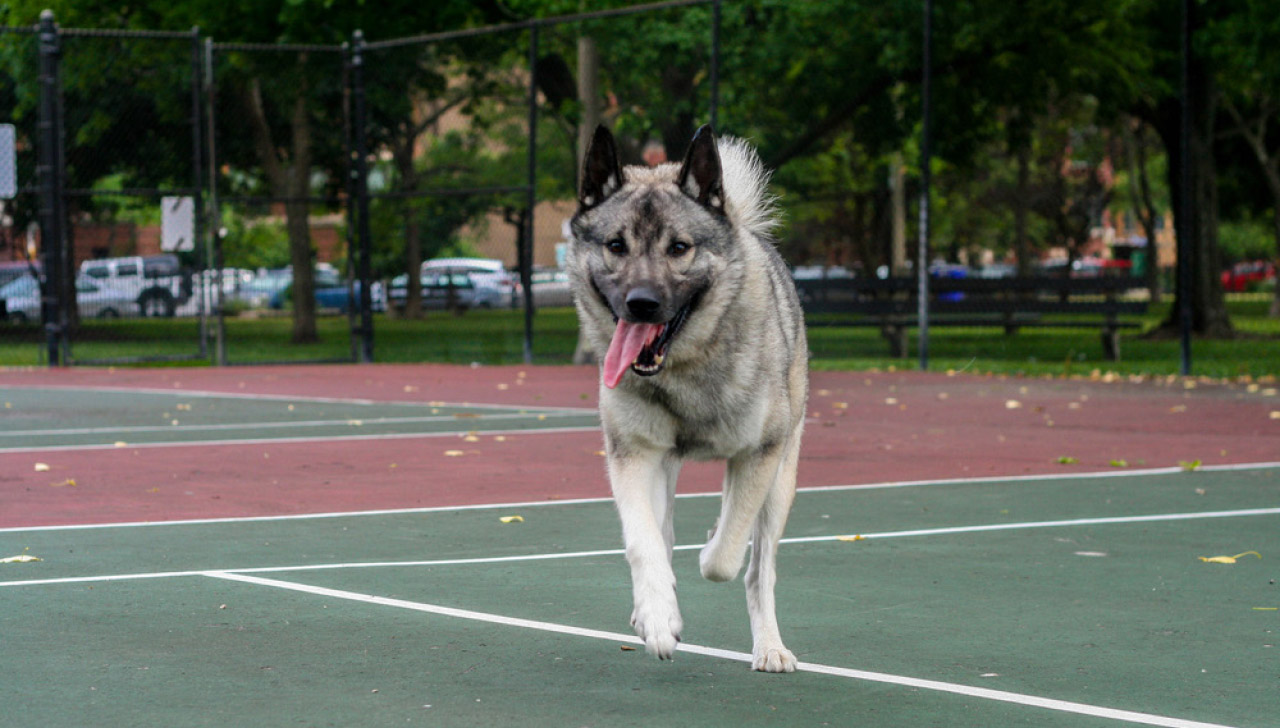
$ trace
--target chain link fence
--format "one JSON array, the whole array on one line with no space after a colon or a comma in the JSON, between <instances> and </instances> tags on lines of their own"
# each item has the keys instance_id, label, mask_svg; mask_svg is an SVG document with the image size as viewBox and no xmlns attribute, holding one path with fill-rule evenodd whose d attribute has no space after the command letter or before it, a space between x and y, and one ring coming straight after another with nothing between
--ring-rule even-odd
<instances>
[{"instance_id":1,"label":"chain link fence","mask_svg":"<svg viewBox=\"0 0 1280 728\"><path fill-rule=\"evenodd\" d=\"M0 29L0 124L13 125L12 190L0 200L0 285L7 285L0 339L22 353L12 363L73 364L189 360L223 364L314 361L568 362L574 357L577 332L562 265L582 149L597 123L615 130L624 164L679 161L695 128L704 122L741 135L759 125L720 109L722 64L730 106L778 92L759 77L778 65L751 50L764 10L707 0L680 0L407 38L367 39L357 32L343 45L221 43L193 31L174 33L61 29L47 16L38 27ZM987 160L982 169L934 162L928 214L911 104L888 88L865 112L903 129L901 151L866 148L851 129L830 132L831 149L798 159L778 139L760 139L767 152L792 160L777 177L786 217L778 237L807 311L813 359L821 365L873 366L931 360L933 368L957 368L993 354L1029 371L1076 373L1133 361L1136 368L1168 369L1178 352L1149 332L1176 318L1175 243L1164 148L1150 125L1098 123L1085 103L1037 120L1000 116L981 121L1002 131L976 155ZM1250 355L1275 338L1262 326L1210 350L1218 373L1259 373ZM945 87L933 113L943 152L956 124L972 122L955 109L956 88ZM1275 269L1228 294L1263 312Z\"/></svg>"}]
</instances>

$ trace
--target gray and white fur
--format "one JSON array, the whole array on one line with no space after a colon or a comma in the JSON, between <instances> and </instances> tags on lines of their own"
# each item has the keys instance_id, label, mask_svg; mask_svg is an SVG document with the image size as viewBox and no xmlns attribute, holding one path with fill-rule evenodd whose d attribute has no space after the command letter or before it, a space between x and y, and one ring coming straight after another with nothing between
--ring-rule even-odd
<instances>
[{"instance_id":1,"label":"gray and white fur","mask_svg":"<svg viewBox=\"0 0 1280 728\"><path fill-rule=\"evenodd\" d=\"M619 165L613 135L600 126L586 155L567 265L582 330L601 365L600 407L610 481L621 522L634 595L633 625L649 653L665 660L673 656L683 627L672 566L674 498L678 473L684 460L726 460L720 517L700 555L701 576L713 581L731 581L740 571L749 545L750 557L744 581L753 640L753 668L770 672L793 672L797 659L781 642L774 599L776 553L795 492L797 463L808 392L806 337L800 305L790 274L769 236L776 217L767 189L768 175L750 145L738 139L717 139L708 126L698 131L683 162L650 168ZM617 360L632 351L614 339L628 336L649 341L633 363Z\"/></svg>"}]
</instances>

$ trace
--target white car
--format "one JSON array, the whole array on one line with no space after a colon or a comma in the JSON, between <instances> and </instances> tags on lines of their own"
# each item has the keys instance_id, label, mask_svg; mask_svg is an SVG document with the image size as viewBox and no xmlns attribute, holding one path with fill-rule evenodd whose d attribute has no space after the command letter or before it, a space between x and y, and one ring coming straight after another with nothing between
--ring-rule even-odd
<instances>
[{"instance_id":1,"label":"white car","mask_svg":"<svg viewBox=\"0 0 1280 728\"><path fill-rule=\"evenodd\" d=\"M132 292L111 287L86 276L81 276L76 279L77 303L80 316L85 318L94 317L105 319L139 314L139 306ZM0 300L4 300L8 319L16 323L41 320L41 301L39 283L34 277L28 275L17 279L0 288Z\"/></svg>"}]
</instances>

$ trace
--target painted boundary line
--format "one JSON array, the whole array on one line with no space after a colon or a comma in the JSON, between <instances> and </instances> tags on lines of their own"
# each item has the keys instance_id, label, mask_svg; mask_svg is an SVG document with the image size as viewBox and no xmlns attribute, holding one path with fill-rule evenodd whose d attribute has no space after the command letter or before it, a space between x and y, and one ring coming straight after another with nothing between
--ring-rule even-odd
<instances>
[{"instance_id":1,"label":"painted boundary line","mask_svg":"<svg viewBox=\"0 0 1280 728\"><path fill-rule=\"evenodd\" d=\"M452 431L420 433L394 433L305 437L256 438L140 443L131 443L122 447L114 444L97 444L0 448L0 455L47 452L145 449L179 447L209 447L259 445L301 444L354 441L460 437L471 430L460 430ZM600 431L599 425L550 428L535 427L522 429L475 429L478 434L495 435L546 434L561 434ZM536 418L540 413L532 413L523 417ZM473 423L478 420L462 420Z\"/></svg>"},{"instance_id":2,"label":"painted boundary line","mask_svg":"<svg viewBox=\"0 0 1280 728\"><path fill-rule=\"evenodd\" d=\"M226 524L397 515L408 515L486 510L612 503L611 497L535 501L341 512L154 521L0 528L0 533L11 533L91 529ZM1061 480L1085 480L1178 474L1186 471L1178 466L1137 470L1122 470L1034 475L982 477L880 482L876 483L802 487L797 489L798 494L952 485L999 484L1027 482L1051 482ZM1255 470L1280 469L1280 461L1201 466L1196 472L1229 472ZM556 428L546 429L503 431L487 431L483 434L548 434L594 431L599 428ZM720 491L676 494L678 499L720 497ZM399 435L377 435L364 437L407 437ZM428 435L413 435L410 437L424 437ZM457 436L457 432L446 436Z\"/></svg>"},{"instance_id":3,"label":"painted boundary line","mask_svg":"<svg viewBox=\"0 0 1280 728\"><path fill-rule=\"evenodd\" d=\"M561 411L516 411L460 417L456 414L407 417L346 418L323 420L272 421L240 423L219 423L184 425L145 425L5 431L0 432L0 438L51 435L109 434L155 432L184 432L328 427L357 427L393 424L417 424L443 422L469 423L499 420L578 417L585 416L584 413ZM201 445L211 441L198 441L190 444ZM286 441L290 438L271 438Z\"/></svg>"},{"instance_id":4,"label":"painted boundary line","mask_svg":"<svg viewBox=\"0 0 1280 728\"><path fill-rule=\"evenodd\" d=\"M801 671L945 693L1061 712L1167 728L1230 728L1222 725L1169 717L945 682L817 664L800 662L796 668ZM208 577L368 604L409 610L449 617L538 631L639 645L641 641L633 635L603 631L403 600L220 571L207 571L200 574ZM753 657L747 653L682 643L676 648L680 652L750 663Z\"/></svg>"},{"instance_id":5,"label":"painted boundary line","mask_svg":"<svg viewBox=\"0 0 1280 728\"><path fill-rule=\"evenodd\" d=\"M858 538L868 540L1066 527L1164 522L1271 515L1280 515L1280 507L1221 511L1106 517L949 527L874 533L787 538L781 539L780 544L791 545L830 542ZM622 548L586 551L428 560L357 562L218 569L218 573L237 574L255 574L371 568L453 566L573 559L624 555ZM181 577L205 574L209 569L191 570L8 581L0 582L0 587L29 586ZM705 544L675 545L674 551L700 550Z\"/></svg>"},{"instance_id":6,"label":"painted boundary line","mask_svg":"<svg viewBox=\"0 0 1280 728\"><path fill-rule=\"evenodd\" d=\"M210 390L200 390L98 386L52 385L19 386L0 384L0 389L19 389L23 391L48 390L67 392L89 392L119 394L144 394L202 398L218 398L361 405L384 405L396 407L439 407L485 409L525 409L543 412L557 412L599 413L597 408L585 408L509 405L480 403L429 401L378 400L363 398L345 398L298 395L262 394L247 392L222 392Z\"/></svg>"}]
</instances>

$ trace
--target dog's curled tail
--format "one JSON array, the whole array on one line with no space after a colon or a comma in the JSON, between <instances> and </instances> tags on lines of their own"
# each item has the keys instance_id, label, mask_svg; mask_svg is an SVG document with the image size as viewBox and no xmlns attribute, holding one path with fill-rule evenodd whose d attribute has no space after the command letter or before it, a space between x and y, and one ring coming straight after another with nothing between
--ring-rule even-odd
<instances>
[{"instance_id":1,"label":"dog's curled tail","mask_svg":"<svg viewBox=\"0 0 1280 728\"><path fill-rule=\"evenodd\" d=\"M726 211L732 222L758 236L767 237L778 224L777 198L766 191L770 175L750 144L739 138L726 136L719 139L717 146L721 162L723 186L727 204Z\"/></svg>"}]
</instances>

